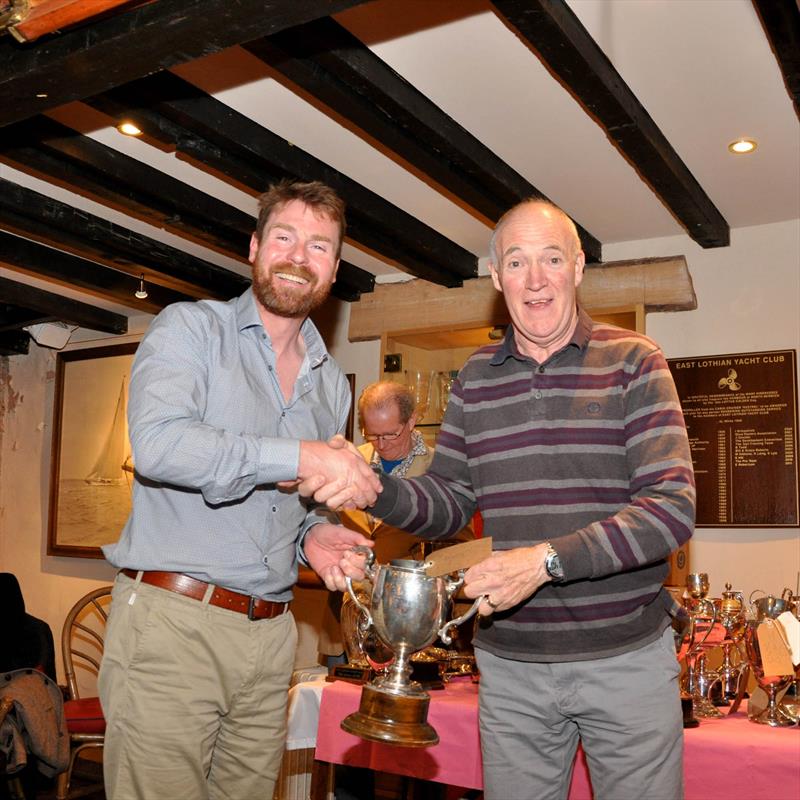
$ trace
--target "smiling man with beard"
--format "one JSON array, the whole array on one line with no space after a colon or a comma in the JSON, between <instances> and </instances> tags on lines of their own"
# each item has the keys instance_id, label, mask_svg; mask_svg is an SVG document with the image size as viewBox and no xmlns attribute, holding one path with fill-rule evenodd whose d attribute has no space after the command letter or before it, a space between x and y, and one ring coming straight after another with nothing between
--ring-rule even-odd
<instances>
[{"instance_id":1,"label":"smiling man with beard","mask_svg":"<svg viewBox=\"0 0 800 800\"><path fill-rule=\"evenodd\" d=\"M104 547L106 557L118 570L98 686L106 721L104 772L108 800L270 798L279 769L285 735L287 695L298 635L289 608L299 558L307 562L332 590L343 590L346 576L364 577L342 554L357 544L370 544L364 536L333 523L327 512L303 501L289 485L315 473L348 487L352 504L373 502L379 489L378 480L352 445L336 449L325 442L344 431L351 401L349 386L307 314L326 300L335 279L344 229L344 205L324 184L281 182L260 198L260 213L249 251L254 285L234 300L174 304L156 317L136 352L130 383L129 426L135 469L132 512L118 543Z\"/></svg>"}]
</instances>

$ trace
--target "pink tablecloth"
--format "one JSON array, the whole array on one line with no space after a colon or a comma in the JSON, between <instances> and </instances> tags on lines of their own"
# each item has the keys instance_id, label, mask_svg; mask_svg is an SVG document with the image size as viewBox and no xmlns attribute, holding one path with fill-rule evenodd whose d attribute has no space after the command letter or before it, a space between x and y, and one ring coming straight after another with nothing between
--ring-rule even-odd
<instances>
[{"instance_id":1,"label":"pink tablecloth","mask_svg":"<svg viewBox=\"0 0 800 800\"><path fill-rule=\"evenodd\" d=\"M342 682L328 683L323 691L316 747L316 758L322 761L366 767L376 770L432 780L461 787L482 789L482 771L477 720L477 687L467 679L456 679L445 690L432 692L428 719L440 736L440 744L424 749L404 748L364 741L341 730L340 721L358 707L361 687ZM800 732L797 728L775 729L748 722L744 705L734 716L702 721L699 727L685 731L685 766L686 800L798 800L800 796ZM591 786L583 755L579 751L569 796L570 800L592 800Z\"/></svg>"}]
</instances>

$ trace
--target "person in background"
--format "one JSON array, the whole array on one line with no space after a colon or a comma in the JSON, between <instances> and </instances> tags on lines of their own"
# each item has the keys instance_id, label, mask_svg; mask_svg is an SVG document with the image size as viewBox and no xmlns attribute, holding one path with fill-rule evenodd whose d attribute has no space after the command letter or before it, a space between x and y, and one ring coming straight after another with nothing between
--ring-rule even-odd
<instances>
[{"instance_id":1,"label":"person in background","mask_svg":"<svg viewBox=\"0 0 800 800\"><path fill-rule=\"evenodd\" d=\"M204 301L174 304L157 315L138 348L132 369L128 415L135 470L132 511L118 543L103 547L106 558L118 569L99 680L99 692L106 721L104 772L108 800L178 800L271 798L283 753L288 689L295 659L297 632L289 606L299 558L312 567L331 590L345 588L345 575L363 577L341 554L356 544L372 544L359 534L332 523L328 512L304 501L292 487L295 480L320 472L347 485L352 503L373 502L379 482L353 446L331 447L327 442L345 429L350 403L349 385L307 315L326 300L335 278L344 229L344 205L335 193L324 184L282 182L261 196L257 227L250 244L253 285L230 302Z\"/></svg>"},{"instance_id":2,"label":"person in background","mask_svg":"<svg viewBox=\"0 0 800 800\"><path fill-rule=\"evenodd\" d=\"M358 449L363 458L377 472L403 478L421 475L427 471L433 457L433 451L425 442L422 435L416 428L419 419L413 392L407 385L392 381L380 381L368 385L359 396L357 407L359 424L365 441ZM423 560L430 543L401 529L386 523L379 518L359 509L339 511L343 525L370 537L374 542L375 563L385 564L395 559ZM341 593L331 593L322 621L319 650L328 666L342 661L343 646L339 621L342 598ZM465 541L475 537L469 523L452 538L459 541Z\"/></svg>"},{"instance_id":3,"label":"person in background","mask_svg":"<svg viewBox=\"0 0 800 800\"><path fill-rule=\"evenodd\" d=\"M577 303L577 289L583 276L584 256L574 224L560 208L539 199L512 207L497 224L489 246L493 286L503 295L512 322L502 342L479 349L467 362L454 383L430 469L426 475L405 480L382 475L383 492L368 512L429 538L448 537L479 508L495 552L466 572L466 595L484 598L479 610L484 617L474 643L480 675L479 714L486 800L566 799L576 746L582 742L596 798L679 800L683 794L683 733L678 684L679 671L670 626L671 599L663 586L669 554L690 539L694 527L695 488L689 444L677 392L661 349L644 335L593 321ZM302 482L300 492L336 506L351 493L338 481L327 483L321 476Z\"/></svg>"},{"instance_id":4,"label":"person in background","mask_svg":"<svg viewBox=\"0 0 800 800\"><path fill-rule=\"evenodd\" d=\"M357 407L359 423L365 443L357 448L366 462L379 473L405 478L424 474L431 463L433 452L416 428L419 419L413 392L407 385L392 381L380 381L368 385L359 396ZM391 525L363 510L340 510L339 515L344 525L369 537L374 541L375 563L385 564L395 559L423 560L431 545L423 539ZM343 597L341 592L330 592L320 631L319 651L328 667L344 661L340 614ZM335 773L335 800L369 800L375 794L375 778L370 770L337 765ZM445 795L445 786L437 782L417 780L414 784L414 794L422 800L442 800ZM468 524L453 538L462 541L473 538L472 528Z\"/></svg>"}]
</instances>

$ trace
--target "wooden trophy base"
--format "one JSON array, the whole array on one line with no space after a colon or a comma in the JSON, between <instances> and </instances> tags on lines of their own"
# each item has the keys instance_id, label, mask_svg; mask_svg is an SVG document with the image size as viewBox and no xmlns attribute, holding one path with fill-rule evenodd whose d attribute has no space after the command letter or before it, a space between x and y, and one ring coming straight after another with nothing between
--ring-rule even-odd
<instances>
[{"instance_id":1,"label":"wooden trophy base","mask_svg":"<svg viewBox=\"0 0 800 800\"><path fill-rule=\"evenodd\" d=\"M428 747L439 743L438 734L426 720L430 698L423 693L416 696L392 693L368 684L362 688L359 710L345 718L341 724L343 730L366 740L391 744L399 746L418 748Z\"/></svg>"}]
</instances>

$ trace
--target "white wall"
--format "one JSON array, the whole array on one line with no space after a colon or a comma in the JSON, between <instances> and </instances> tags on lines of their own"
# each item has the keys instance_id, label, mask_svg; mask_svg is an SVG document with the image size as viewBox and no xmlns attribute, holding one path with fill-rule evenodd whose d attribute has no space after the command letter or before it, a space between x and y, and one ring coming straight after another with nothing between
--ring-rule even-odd
<instances>
[{"instance_id":1,"label":"white wall","mask_svg":"<svg viewBox=\"0 0 800 800\"><path fill-rule=\"evenodd\" d=\"M682 254L686 256L698 300L698 309L689 312L648 314L646 333L659 342L668 358L786 349L800 350L800 219L787 222L733 230L729 248L704 250L684 236L605 246L603 258L609 260ZM727 582L748 594L756 588L778 594L787 586L797 589L800 572L800 542L798 529L724 528L698 528L691 542L690 565L693 571L709 573L712 593L718 596Z\"/></svg>"},{"instance_id":2,"label":"white wall","mask_svg":"<svg viewBox=\"0 0 800 800\"><path fill-rule=\"evenodd\" d=\"M800 220L732 231L731 247L704 251L685 236L605 246L605 260L686 254L698 297L698 309L692 312L649 314L647 320L648 333L661 343L668 357L690 356L778 349L800 349ZM68 608L84 593L113 579L113 570L102 561L46 556L46 544L55 352L32 345L30 355L0 358L0 570L18 574L29 612L49 622L57 638ZM784 586L796 587L800 565L798 529L697 529L689 554L693 570L710 573L712 593L718 594L727 582L748 593L757 588L779 593ZM356 392L378 377L379 342L348 343L349 305L332 301L319 323L341 368L357 375ZM297 664L308 665L315 660L313 629L319 614L318 593L303 589L296 602L303 636Z\"/></svg>"}]
</instances>

